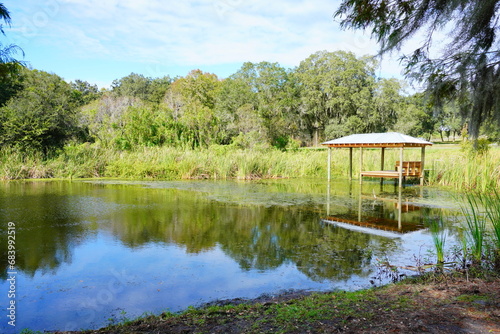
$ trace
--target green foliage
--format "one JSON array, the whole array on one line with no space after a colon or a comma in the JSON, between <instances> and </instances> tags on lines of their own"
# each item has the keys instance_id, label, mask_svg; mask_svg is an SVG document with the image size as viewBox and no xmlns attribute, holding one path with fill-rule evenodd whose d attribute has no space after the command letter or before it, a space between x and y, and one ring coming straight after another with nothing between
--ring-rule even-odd
<instances>
[{"instance_id":1,"label":"green foliage","mask_svg":"<svg viewBox=\"0 0 500 334\"><path fill-rule=\"evenodd\" d=\"M246 62L239 71L232 75L227 87L231 90L238 90L244 98L241 104L236 104L230 112L236 116L237 127L245 127L244 123L249 116L243 115L241 111L248 111L258 119L261 127L260 132L264 129L271 143L278 148L282 148L285 144L282 139L297 133L298 127L294 118L298 113L298 91L292 73L288 71L277 63L261 62L257 64ZM249 131L242 129L244 133Z\"/></svg>"},{"instance_id":2,"label":"green foliage","mask_svg":"<svg viewBox=\"0 0 500 334\"><path fill-rule=\"evenodd\" d=\"M22 83L22 66L16 63L0 63L0 107L4 106L6 102L16 94L23 88Z\"/></svg>"},{"instance_id":3,"label":"green foliage","mask_svg":"<svg viewBox=\"0 0 500 334\"><path fill-rule=\"evenodd\" d=\"M158 78L154 79L146 77L140 74L132 73L131 74L118 80L114 80L111 86L113 93L119 96L138 98L144 101L158 104L163 100L164 96L172 81L169 77Z\"/></svg>"},{"instance_id":4,"label":"green foliage","mask_svg":"<svg viewBox=\"0 0 500 334\"><path fill-rule=\"evenodd\" d=\"M414 136L429 136L436 124L440 126L455 124L453 129L459 129L459 108L452 104L447 105L446 117L433 117L433 111L424 94L405 95L403 82L393 79L375 79L373 58L356 58L351 52L316 52L302 62L298 68L289 71L275 63L245 63L238 72L221 81L216 75L196 70L172 82L169 77L153 79L135 73L114 82L111 90L98 90L96 86L80 80L68 84L56 75L34 70L28 70L13 64L0 64L0 94L0 99L6 100L0 111L0 146L22 152L40 152L42 157L59 161L59 156L68 157L67 147L77 147L86 142L107 152L111 156L120 151L140 152L145 148L194 150L225 146L230 150L249 150L267 153L271 147L290 152L298 152L300 147L323 138L333 138L356 133L395 130ZM484 155L484 159L467 156L467 163L458 165L448 163L434 166L429 180L436 184L451 184L457 187L478 187L483 190L499 185L495 170L496 155ZM235 168L235 163L220 164L220 170L211 174L226 177L258 177L269 173L251 158L241 162L242 168ZM144 171L136 175L166 175L163 177L194 177L201 169L194 165L179 174L170 171L163 173L158 165L148 172L148 166L144 166ZM72 165L73 171L47 172L46 175L103 175L107 168L86 166L81 170ZM135 175L131 172L121 173L122 167L127 166L112 159L108 161L119 174ZM333 173L340 175L347 165L339 160L335 162ZM365 168L378 168L379 163L367 156ZM310 173L315 176L322 168L315 163L310 168ZM59 162L46 167L59 171ZM11 166L18 166L20 160L15 160Z\"/></svg>"},{"instance_id":5,"label":"green foliage","mask_svg":"<svg viewBox=\"0 0 500 334\"><path fill-rule=\"evenodd\" d=\"M466 140L461 142L461 150L467 154L471 156L477 155L482 156L488 153L488 152L490 148L490 141L485 138L478 138L480 139L472 140Z\"/></svg>"},{"instance_id":6,"label":"green foliage","mask_svg":"<svg viewBox=\"0 0 500 334\"><path fill-rule=\"evenodd\" d=\"M98 100L96 100L81 108L80 115L80 121L82 125L88 129L91 139L106 147L110 147L116 140L120 133L115 133L116 129L121 129L122 125L122 116L129 106L139 106L140 102L131 98L125 97L116 97L110 94L105 94Z\"/></svg>"},{"instance_id":7,"label":"green foliage","mask_svg":"<svg viewBox=\"0 0 500 334\"><path fill-rule=\"evenodd\" d=\"M81 106L88 104L102 96L102 92L99 91L97 85L93 85L85 81L80 80L76 80L70 84L73 89L74 99L76 100L78 105Z\"/></svg>"},{"instance_id":8,"label":"green foliage","mask_svg":"<svg viewBox=\"0 0 500 334\"><path fill-rule=\"evenodd\" d=\"M47 164L42 153L35 151L26 151L22 152L17 148L6 146L0 148L0 163L1 167L0 172L0 179L6 180L40 178L49 178L54 176L51 168Z\"/></svg>"},{"instance_id":9,"label":"green foliage","mask_svg":"<svg viewBox=\"0 0 500 334\"><path fill-rule=\"evenodd\" d=\"M193 70L185 77L177 79L170 87L166 94L165 99L166 105L172 112L173 121L178 122L180 131L179 136L182 142L188 145L192 148L199 147L207 147L214 143L219 143L221 136L221 119L216 112L215 107L218 92L220 88L221 84L216 75L203 72L199 70Z\"/></svg>"},{"instance_id":10,"label":"green foliage","mask_svg":"<svg viewBox=\"0 0 500 334\"><path fill-rule=\"evenodd\" d=\"M497 252L500 252L500 194L497 189L494 189L492 194L483 194L479 195L482 204L485 209L488 219L492 226L493 227L494 235L496 242L496 246Z\"/></svg>"},{"instance_id":11,"label":"green foliage","mask_svg":"<svg viewBox=\"0 0 500 334\"><path fill-rule=\"evenodd\" d=\"M466 219L468 236L471 244L471 250L474 263L480 264L482 259L483 253L484 240L486 228L486 219L480 212L479 202L475 194L466 194L466 205L462 205L461 209Z\"/></svg>"},{"instance_id":12,"label":"green foliage","mask_svg":"<svg viewBox=\"0 0 500 334\"><path fill-rule=\"evenodd\" d=\"M364 119L364 128L362 132L370 131L372 121L370 117L371 112L370 105L375 85L374 70L374 61L370 58L357 59L353 53L342 51L333 52L319 51L302 61L296 71L297 80L300 85L300 104L301 116L306 129L314 139L315 147L319 143L320 132L329 124L337 128L343 124L352 116L357 116ZM351 117L350 127L359 130L359 122ZM350 129L346 129L343 133L347 133ZM333 133L339 133L338 129Z\"/></svg>"},{"instance_id":13,"label":"green foliage","mask_svg":"<svg viewBox=\"0 0 500 334\"><path fill-rule=\"evenodd\" d=\"M13 146L25 151L34 149L48 153L63 146L66 141L81 134L76 115L76 103L71 86L56 75L36 70L23 70L22 90L9 100L4 107L0 108L0 145Z\"/></svg>"},{"instance_id":14,"label":"green foliage","mask_svg":"<svg viewBox=\"0 0 500 334\"><path fill-rule=\"evenodd\" d=\"M444 252L444 247L446 240L446 233L444 229L444 223L442 217L439 217L439 219L430 219L426 222L432 235L433 242L436 250L437 260L437 264L441 266L444 264L445 255Z\"/></svg>"},{"instance_id":15,"label":"green foliage","mask_svg":"<svg viewBox=\"0 0 500 334\"><path fill-rule=\"evenodd\" d=\"M403 133L412 136L419 137L433 132L437 120L433 117L431 108L426 103L426 97L422 94L414 94L414 95L400 100L399 108L396 111L395 122L392 129L395 131Z\"/></svg>"},{"instance_id":16,"label":"green foliage","mask_svg":"<svg viewBox=\"0 0 500 334\"><path fill-rule=\"evenodd\" d=\"M486 192L498 187L500 187L500 170L497 168L500 163L500 150L491 148L490 153L485 155L468 154L457 147L456 149L436 149L432 148L427 151L431 154L439 154L426 163L430 170L429 175L429 182L436 185L451 186L460 191L467 191L476 190L482 192Z\"/></svg>"},{"instance_id":17,"label":"green foliage","mask_svg":"<svg viewBox=\"0 0 500 334\"><path fill-rule=\"evenodd\" d=\"M498 96L500 80L498 63L500 59L498 48L498 33L499 22L498 1L477 1L467 0L447 1L439 0L421 1L415 0L390 2L374 0L343 0L335 15L341 18L341 25L346 28L369 29L381 45L380 53L399 51L404 43L409 41L418 31L424 31L424 37L413 52L402 56L406 69L407 77L426 83L437 112L442 110L443 105L449 100L458 101L463 115L469 122L468 130L472 139L478 138L481 124L492 116L499 120L500 100ZM436 35L445 31L449 38L436 54L432 44L438 39L443 45L442 35Z\"/></svg>"},{"instance_id":18,"label":"green foliage","mask_svg":"<svg viewBox=\"0 0 500 334\"><path fill-rule=\"evenodd\" d=\"M168 111L160 108L142 107L131 107L133 106L127 108L122 117L123 123L121 130L121 136L116 139L117 146L122 149L130 149L134 147L147 146L162 146L167 140L168 130L165 125L168 117Z\"/></svg>"}]
</instances>

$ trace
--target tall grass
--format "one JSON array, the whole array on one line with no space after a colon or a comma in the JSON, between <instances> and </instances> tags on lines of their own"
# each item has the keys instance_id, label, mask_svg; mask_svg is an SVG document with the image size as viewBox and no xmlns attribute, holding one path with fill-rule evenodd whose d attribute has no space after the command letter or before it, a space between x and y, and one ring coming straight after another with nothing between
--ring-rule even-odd
<instances>
[{"instance_id":1,"label":"tall grass","mask_svg":"<svg viewBox=\"0 0 500 334\"><path fill-rule=\"evenodd\" d=\"M98 177L177 179L199 178L222 179L236 178L241 179L291 177L326 177L327 169L327 151L323 149L302 149L285 152L273 149L249 150L238 149L233 147L216 145L206 149L195 150L167 147L140 147L135 150L124 151L102 148L97 145L83 144L67 146L51 159L46 159L39 153L22 154L13 149L7 148L0 149L0 179L46 178L52 177L65 178ZM427 179L429 184L447 186L464 191L474 189L484 192L500 187L500 149L494 147L485 155L478 157L463 153L459 147L454 148L434 147L427 150L426 159ZM344 178L348 177L349 159L349 149L333 149L331 175L335 178ZM363 149L363 170L379 170L381 166L381 159L380 149ZM387 149L385 156L385 169L394 169L395 162L399 160L399 149ZM360 150L355 148L353 158L353 177L356 178L360 171L359 160ZM405 160L420 160L420 149L405 149Z\"/></svg>"},{"instance_id":2,"label":"tall grass","mask_svg":"<svg viewBox=\"0 0 500 334\"><path fill-rule=\"evenodd\" d=\"M53 177L53 171L47 166L42 154L38 152L26 152L22 153L10 147L7 147L0 150L0 179L6 180L36 178L44 178Z\"/></svg>"},{"instance_id":3,"label":"tall grass","mask_svg":"<svg viewBox=\"0 0 500 334\"><path fill-rule=\"evenodd\" d=\"M483 155L472 155L462 151L458 148L455 149L451 148L446 149L442 148L434 148L429 150L427 167L431 169L428 178L430 184L437 185L449 186L461 191L473 191L488 192L500 186L500 150L497 148L490 149L489 152Z\"/></svg>"},{"instance_id":4,"label":"tall grass","mask_svg":"<svg viewBox=\"0 0 500 334\"><path fill-rule=\"evenodd\" d=\"M132 151L120 151L102 148L95 145L84 144L75 146L66 146L55 158L49 159L37 154L27 155L8 149L0 149L0 159L1 167L0 174L3 179L43 178L55 177L60 178L106 177L149 179L227 179L231 178L244 179L294 177L320 177L326 175L326 160L324 151L299 150L292 152L284 152L272 149L262 150L244 150L232 148L225 146L213 146L208 149L188 150L166 147L145 147Z\"/></svg>"},{"instance_id":5,"label":"tall grass","mask_svg":"<svg viewBox=\"0 0 500 334\"><path fill-rule=\"evenodd\" d=\"M486 230L486 220L484 216L480 214L480 209L479 202L477 198L474 194L466 194L466 205L462 205L461 208L466 220L467 228L467 234L469 238L471 245L471 252L474 263L480 264L483 254L484 238Z\"/></svg>"},{"instance_id":6,"label":"tall grass","mask_svg":"<svg viewBox=\"0 0 500 334\"><path fill-rule=\"evenodd\" d=\"M444 248L445 250L446 234L443 227L444 224L441 216L439 219L429 219L427 222L430 231L432 235L433 242L436 250L437 262L438 266L442 267L444 265L445 255Z\"/></svg>"},{"instance_id":7,"label":"tall grass","mask_svg":"<svg viewBox=\"0 0 500 334\"><path fill-rule=\"evenodd\" d=\"M485 210L487 216L492 226L497 251L500 251L500 193L495 188L491 194L478 194L479 198Z\"/></svg>"}]
</instances>

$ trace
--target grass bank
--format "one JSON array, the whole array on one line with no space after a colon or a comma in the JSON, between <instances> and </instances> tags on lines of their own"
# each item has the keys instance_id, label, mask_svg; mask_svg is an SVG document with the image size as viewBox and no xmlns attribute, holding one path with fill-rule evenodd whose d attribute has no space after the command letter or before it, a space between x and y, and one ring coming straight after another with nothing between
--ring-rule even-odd
<instances>
[{"instance_id":1,"label":"grass bank","mask_svg":"<svg viewBox=\"0 0 500 334\"><path fill-rule=\"evenodd\" d=\"M326 177L327 154L325 149L303 149L285 152L273 149L263 150L243 150L225 146L213 146L208 149L188 150L166 147L144 147L131 151L120 151L102 148L94 145L83 144L76 146L68 146L56 156L48 159L37 153L23 154L12 149L5 148L0 151L0 178L4 180L34 178L74 178L103 177L145 179L188 179L193 178L232 179L315 177ZM473 190L486 191L500 187L500 149L495 147L490 149L487 154L476 156L462 152L459 146L437 145L426 150L426 166L429 185L450 186L458 190ZM332 177L346 177L348 172L348 158L349 150L336 148L333 152ZM364 149L363 168L367 170L380 170L380 149ZM386 150L385 169L392 169L399 158L399 150ZM420 149L406 149L405 160L420 160ZM354 175L359 174L359 150L354 150Z\"/></svg>"},{"instance_id":2,"label":"grass bank","mask_svg":"<svg viewBox=\"0 0 500 334\"><path fill-rule=\"evenodd\" d=\"M149 316L134 320L122 319L121 323L98 330L84 331L79 333L258 333L388 333L392 332L409 333L494 333L500 332L500 282L499 278L481 279L467 279L455 276L434 276L430 279L411 279L401 283L354 292L341 291L329 293L300 294L296 292L273 297L264 297L254 300L246 301L236 300L221 302L215 305L189 309L179 314L165 313L158 316Z\"/></svg>"}]
</instances>

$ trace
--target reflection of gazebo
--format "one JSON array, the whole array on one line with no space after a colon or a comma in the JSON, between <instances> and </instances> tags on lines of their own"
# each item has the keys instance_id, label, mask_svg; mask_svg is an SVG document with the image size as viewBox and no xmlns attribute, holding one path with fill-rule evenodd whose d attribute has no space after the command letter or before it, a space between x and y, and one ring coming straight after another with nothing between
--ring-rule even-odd
<instances>
[{"instance_id":1,"label":"reflection of gazebo","mask_svg":"<svg viewBox=\"0 0 500 334\"><path fill-rule=\"evenodd\" d=\"M399 188L397 199L382 196L364 195L361 192L361 185L359 189L357 210L331 214L330 207L330 200L331 202L329 187L327 194L327 205L326 216L322 217L322 221L344 228L360 232L378 235L388 237L400 237L404 234L415 232L424 228L421 220L424 216L420 215L421 219L417 222L411 219L408 214L419 210L423 207L417 203L412 203L407 200L403 200L402 188ZM363 201L368 201L380 206L382 210L376 213L364 211L362 205ZM393 203L393 205L386 206L384 203L389 204Z\"/></svg>"},{"instance_id":2,"label":"reflection of gazebo","mask_svg":"<svg viewBox=\"0 0 500 334\"><path fill-rule=\"evenodd\" d=\"M352 180L352 166L353 148L360 148L360 184L363 176L372 177L377 177L398 178L400 188L402 184L403 177L420 177L420 185L423 185L424 179L425 147L432 144L431 142L394 132L386 133L355 134L322 143L322 145L328 146L328 180L330 180L331 162L331 148L350 148L349 161L349 179ZM381 148L381 169L378 171L363 171L363 148ZM394 170L384 170L384 162L385 148L400 148L400 159L397 163ZM403 152L405 147L421 147L421 161L404 161L404 156Z\"/></svg>"}]
</instances>

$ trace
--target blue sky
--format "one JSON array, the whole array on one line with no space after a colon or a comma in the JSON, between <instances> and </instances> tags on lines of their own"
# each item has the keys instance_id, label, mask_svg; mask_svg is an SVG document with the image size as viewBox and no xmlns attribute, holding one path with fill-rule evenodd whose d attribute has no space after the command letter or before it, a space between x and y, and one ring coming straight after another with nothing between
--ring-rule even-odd
<instances>
[{"instance_id":1,"label":"blue sky","mask_svg":"<svg viewBox=\"0 0 500 334\"><path fill-rule=\"evenodd\" d=\"M349 50L359 55L376 54L377 44L362 32L342 31L332 17L340 1L332 0L255 0L251 1L235 0L164 1L156 0L12 0L3 2L11 14L12 26L5 29L7 37L2 37L2 42L13 43L21 46L31 67L58 74L68 81L79 79L107 88L113 81L134 72L150 77L173 76L183 76L193 69L199 69L216 74L223 79L237 71L245 61L256 62L264 61L277 62L284 67L292 68L313 53L320 50ZM377 74L383 77L400 77L401 68L395 58L385 57Z\"/></svg>"}]
</instances>

